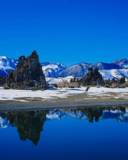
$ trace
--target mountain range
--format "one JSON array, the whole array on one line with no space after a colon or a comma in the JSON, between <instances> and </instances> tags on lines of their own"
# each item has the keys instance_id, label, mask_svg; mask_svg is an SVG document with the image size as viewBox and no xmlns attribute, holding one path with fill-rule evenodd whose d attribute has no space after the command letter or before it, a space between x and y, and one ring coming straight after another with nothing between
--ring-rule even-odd
<instances>
[{"instance_id":1,"label":"mountain range","mask_svg":"<svg viewBox=\"0 0 128 160\"><path fill-rule=\"evenodd\" d=\"M68 66L64 65L60 63L52 63L46 62L42 63L42 69L46 77L56 78L61 77L66 77L71 76L79 78L83 77L88 71L88 68L93 67L94 67L98 68L104 79L111 79L115 78L118 79L122 77L128 78L128 59L126 58L111 63L107 63L101 62L93 64L84 62ZM12 59L5 56L0 56L0 77L5 77L11 70L15 70L16 66L18 61L16 59Z\"/></svg>"}]
</instances>

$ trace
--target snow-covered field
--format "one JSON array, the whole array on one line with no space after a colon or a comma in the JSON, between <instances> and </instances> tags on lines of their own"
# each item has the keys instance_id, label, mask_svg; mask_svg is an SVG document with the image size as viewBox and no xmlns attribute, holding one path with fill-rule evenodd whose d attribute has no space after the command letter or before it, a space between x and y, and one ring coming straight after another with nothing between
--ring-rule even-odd
<instances>
[{"instance_id":1,"label":"snow-covered field","mask_svg":"<svg viewBox=\"0 0 128 160\"><path fill-rule=\"evenodd\" d=\"M63 98L67 98L67 97L76 95L83 94L85 95L85 99L87 97L94 99L98 97L102 98L104 97L108 97L118 99L120 98L127 99L128 95L128 88L106 88L102 87L98 88L94 87L91 87L88 92L84 91L86 90L86 87L80 87L82 88L77 88L69 89L71 88L53 89L49 89L44 91L38 90L39 91L25 90L18 90L10 89L6 90L2 88L0 88L0 100L12 100L21 101L25 102L27 98L32 99L37 99L45 101L45 100L52 99Z\"/></svg>"}]
</instances>

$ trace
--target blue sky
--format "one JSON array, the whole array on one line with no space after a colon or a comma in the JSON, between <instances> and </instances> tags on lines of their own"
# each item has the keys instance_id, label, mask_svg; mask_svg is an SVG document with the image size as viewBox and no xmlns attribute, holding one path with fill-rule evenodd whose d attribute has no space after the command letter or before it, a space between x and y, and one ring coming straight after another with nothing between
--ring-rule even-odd
<instances>
[{"instance_id":1,"label":"blue sky","mask_svg":"<svg viewBox=\"0 0 128 160\"><path fill-rule=\"evenodd\" d=\"M115 60L126 57L128 57L128 2L125 0L24 0L20 1L14 0L1 0L0 3L0 55L5 55L9 57L16 57L16 58L22 54L28 55L33 50L37 50L41 58L41 61L59 62L69 64L86 61L89 62L105 61L107 62Z\"/></svg>"}]
</instances>

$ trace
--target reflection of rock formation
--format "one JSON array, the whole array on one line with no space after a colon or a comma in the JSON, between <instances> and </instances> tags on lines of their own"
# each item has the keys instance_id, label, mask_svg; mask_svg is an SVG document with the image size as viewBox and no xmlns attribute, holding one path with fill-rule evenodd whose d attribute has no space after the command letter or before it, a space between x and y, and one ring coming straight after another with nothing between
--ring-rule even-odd
<instances>
[{"instance_id":1,"label":"reflection of rock formation","mask_svg":"<svg viewBox=\"0 0 128 160\"><path fill-rule=\"evenodd\" d=\"M55 119L61 119L67 116L68 116L79 119L83 119L87 118L89 122L99 121L101 119L115 119L122 122L128 122L128 111L123 107L118 108L114 107L109 109L107 109L104 107L92 107L94 108L76 109L65 109L67 110L62 109L47 111L46 110L42 111L16 112L10 112L0 113L1 121L0 120L0 125L3 127L5 123L3 122L8 122L9 125L9 122L12 126L16 127L19 134L21 140L26 140L28 139L32 141L35 145L39 142L40 138L41 130L42 132L44 124L47 118L48 119L50 120Z\"/></svg>"},{"instance_id":2,"label":"reflection of rock formation","mask_svg":"<svg viewBox=\"0 0 128 160\"><path fill-rule=\"evenodd\" d=\"M42 112L35 111L37 112L32 111L30 112L14 112L4 113L3 116L6 116L8 120L9 120L11 125L16 127L19 134L21 140L26 140L28 139L32 141L35 145L39 142L40 136L40 134L44 125L46 119L46 115L47 111L40 111Z\"/></svg>"}]
</instances>

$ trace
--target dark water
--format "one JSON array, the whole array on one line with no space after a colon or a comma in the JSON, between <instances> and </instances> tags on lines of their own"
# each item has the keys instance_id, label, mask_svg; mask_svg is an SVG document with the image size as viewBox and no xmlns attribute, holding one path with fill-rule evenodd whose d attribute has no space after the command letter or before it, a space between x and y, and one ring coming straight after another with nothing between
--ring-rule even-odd
<instances>
[{"instance_id":1,"label":"dark water","mask_svg":"<svg viewBox=\"0 0 128 160\"><path fill-rule=\"evenodd\" d=\"M3 160L64 160L124 160L128 160L128 111L125 107L121 107L117 108L113 107L108 109L97 107L94 109L90 108L84 109L74 109L62 110L64 109L57 110L29 111L15 112L17 111L9 112L0 112L0 159Z\"/></svg>"}]
</instances>

